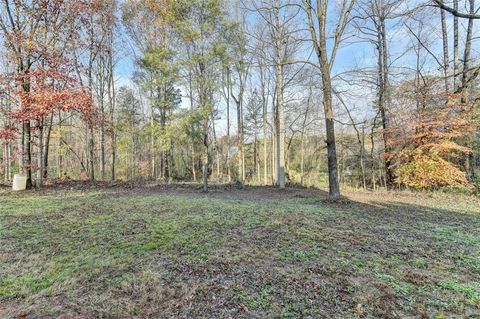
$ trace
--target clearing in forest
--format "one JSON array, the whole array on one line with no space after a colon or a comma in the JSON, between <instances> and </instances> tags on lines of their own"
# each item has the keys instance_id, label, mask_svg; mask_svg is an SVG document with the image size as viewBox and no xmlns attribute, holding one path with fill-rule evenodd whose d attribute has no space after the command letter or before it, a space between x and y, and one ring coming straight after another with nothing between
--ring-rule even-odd
<instances>
[{"instance_id":1,"label":"clearing in forest","mask_svg":"<svg viewBox=\"0 0 480 319\"><path fill-rule=\"evenodd\" d=\"M42 318L47 317L76 318L268 318L272 317L295 318L409 318L479 318L480 310L480 202L478 198L454 195L379 193L350 192L342 203L330 204L319 190L288 189L283 192L270 188L247 188L242 190L219 187L206 194L189 187L167 187L154 186L134 188L55 188L22 193L0 192L0 317Z\"/></svg>"}]
</instances>

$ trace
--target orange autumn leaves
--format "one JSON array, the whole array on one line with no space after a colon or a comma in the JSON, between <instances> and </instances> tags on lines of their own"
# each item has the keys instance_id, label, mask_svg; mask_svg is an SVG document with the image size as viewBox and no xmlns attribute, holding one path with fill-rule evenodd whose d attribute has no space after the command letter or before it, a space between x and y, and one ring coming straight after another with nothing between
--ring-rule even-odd
<instances>
[{"instance_id":1,"label":"orange autumn leaves","mask_svg":"<svg viewBox=\"0 0 480 319\"><path fill-rule=\"evenodd\" d=\"M91 95L86 89L81 86L76 78L68 75L62 65L55 65L52 67L37 67L31 70L28 74L15 77L15 81L18 85L16 93L12 102L19 106L12 112L9 117L18 121L37 120L49 115L57 111L76 111L82 114L86 119L91 118L95 118L97 113ZM28 84L28 90L24 89Z\"/></svg>"},{"instance_id":2,"label":"orange autumn leaves","mask_svg":"<svg viewBox=\"0 0 480 319\"><path fill-rule=\"evenodd\" d=\"M67 89L59 91L43 89L45 90L35 91L28 93L21 93L21 100L22 108L16 111L12 115L12 117L22 121L30 119L38 119L46 116L55 111L68 111L73 110L78 111L85 115L88 115L95 112L92 101L89 95L79 89Z\"/></svg>"},{"instance_id":3,"label":"orange autumn leaves","mask_svg":"<svg viewBox=\"0 0 480 319\"><path fill-rule=\"evenodd\" d=\"M435 189L443 187L459 187L467 184L466 174L463 170L463 160L467 154L471 154L474 150L468 146L468 139L479 125L478 110L470 103L461 103L457 96L452 95L448 97L448 102L419 108L407 111L399 116L397 120L397 125L388 131L389 139L388 141L394 151L384 156L395 162L396 182L401 185L417 189Z\"/></svg>"}]
</instances>

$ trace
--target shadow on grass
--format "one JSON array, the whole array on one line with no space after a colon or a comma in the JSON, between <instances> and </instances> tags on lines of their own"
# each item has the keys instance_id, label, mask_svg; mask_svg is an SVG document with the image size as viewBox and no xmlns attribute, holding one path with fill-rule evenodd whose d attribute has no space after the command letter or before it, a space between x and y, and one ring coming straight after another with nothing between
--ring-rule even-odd
<instances>
[{"instance_id":1,"label":"shadow on grass","mask_svg":"<svg viewBox=\"0 0 480 319\"><path fill-rule=\"evenodd\" d=\"M480 260L480 216L470 204L462 204L465 198L446 206L432 198L400 196L393 194L353 193L340 203L330 203L324 191L294 187L279 191L272 187L248 186L240 190L234 185L212 185L208 194L202 193L198 184L159 185L154 183L140 185L75 183L5 196L19 202L25 199L28 203L17 212L12 204L8 215L0 216L7 226L1 241L0 255L7 266L0 274L8 279L1 281L0 300L19 307L10 309L14 315L24 308L31 309L33 317L63 314L91 317L157 317L264 318L273 317L296 318L370 317L375 318L420 317L462 317L480 312ZM71 206L66 200L79 201Z\"/></svg>"}]
</instances>

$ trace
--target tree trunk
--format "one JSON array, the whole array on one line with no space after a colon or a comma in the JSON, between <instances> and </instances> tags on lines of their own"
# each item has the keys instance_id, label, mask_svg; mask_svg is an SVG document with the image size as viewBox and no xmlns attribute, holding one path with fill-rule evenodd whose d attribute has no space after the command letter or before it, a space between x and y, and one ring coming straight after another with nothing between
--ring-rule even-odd
<instances>
[{"instance_id":1,"label":"tree trunk","mask_svg":"<svg viewBox=\"0 0 480 319\"><path fill-rule=\"evenodd\" d=\"M274 13L275 19L275 52L276 74L277 79L276 83L277 99L278 117L277 121L278 125L277 130L277 137L276 141L277 145L276 149L277 153L277 184L280 189L285 189L285 121L284 98L284 80L283 59L281 49L283 46L283 41L280 30L280 10L281 2L277 0Z\"/></svg>"},{"instance_id":2,"label":"tree trunk","mask_svg":"<svg viewBox=\"0 0 480 319\"><path fill-rule=\"evenodd\" d=\"M256 174L258 173L257 166L257 137L255 133L254 138L254 144L253 155L254 159L253 157L254 163L254 173Z\"/></svg>"},{"instance_id":3,"label":"tree trunk","mask_svg":"<svg viewBox=\"0 0 480 319\"><path fill-rule=\"evenodd\" d=\"M272 117L273 117L272 121L273 125L272 134L272 142L271 146L272 150L271 152L272 156L272 163L271 167L272 171L271 177L272 175L272 184L273 186L277 186L278 180L277 181L278 176L277 172L278 170L277 163L278 165L277 156L278 156L277 149L278 132L277 113L278 115L277 109L276 102L273 107Z\"/></svg>"},{"instance_id":4,"label":"tree trunk","mask_svg":"<svg viewBox=\"0 0 480 319\"><path fill-rule=\"evenodd\" d=\"M116 160L117 155L116 153L117 149L116 142L116 130L114 122L115 99L115 91L113 82L112 80L111 86L112 84L112 89L110 97L109 95L110 107L110 125L112 125L111 139L110 144L111 142L111 180L114 181L116 180Z\"/></svg>"},{"instance_id":5,"label":"tree trunk","mask_svg":"<svg viewBox=\"0 0 480 319\"><path fill-rule=\"evenodd\" d=\"M222 176L221 175L221 171L220 153L219 144L217 138L216 130L215 125L215 120L213 114L211 112L212 129L214 146L216 158L216 175L217 183L221 183Z\"/></svg>"},{"instance_id":6,"label":"tree trunk","mask_svg":"<svg viewBox=\"0 0 480 319\"><path fill-rule=\"evenodd\" d=\"M388 97L389 83L388 79L389 75L388 70L388 55L387 46L386 29L384 13L384 5L382 0L381 2L379 16L379 22L377 27L378 37L378 41L377 45L378 51L378 105L380 112L382 124L383 134L384 150L387 155L384 162L387 187L394 184L394 174L390 157L388 156L391 152L391 148L389 142L389 130L390 128L388 110Z\"/></svg>"},{"instance_id":7,"label":"tree trunk","mask_svg":"<svg viewBox=\"0 0 480 319\"><path fill-rule=\"evenodd\" d=\"M463 59L462 82L462 86L461 99L462 103L468 103L469 99L468 80L468 70L470 66L471 51L473 30L473 25L474 19L468 19L467 33L465 41L465 45ZM474 154L473 153L469 154L466 154L465 163L465 170L466 170L468 179L472 182L475 178L475 171ZM475 0L469 0L470 9L469 13L473 15L475 12ZM473 143L475 139L475 133L469 142L468 140L468 146L472 149L474 148Z\"/></svg>"},{"instance_id":8,"label":"tree trunk","mask_svg":"<svg viewBox=\"0 0 480 319\"><path fill-rule=\"evenodd\" d=\"M336 201L340 196L340 192L338 176L338 168L336 152L336 147L334 123L334 118L332 100L332 94L330 74L329 70L322 70L323 91L324 111L325 115L326 133L327 155L328 160L329 182L329 198Z\"/></svg>"},{"instance_id":9,"label":"tree trunk","mask_svg":"<svg viewBox=\"0 0 480 319\"><path fill-rule=\"evenodd\" d=\"M102 123L101 127L100 138L100 147L101 151L100 158L100 171L101 179L105 181L105 163L106 159L105 148L105 123ZM105 115L104 108L104 104L102 100L101 103L101 111L103 118Z\"/></svg>"},{"instance_id":10,"label":"tree trunk","mask_svg":"<svg viewBox=\"0 0 480 319\"><path fill-rule=\"evenodd\" d=\"M261 182L261 178L260 161L260 156L258 152L258 142L257 137L255 141L256 157L256 166L257 178L257 182L259 183Z\"/></svg>"},{"instance_id":11,"label":"tree trunk","mask_svg":"<svg viewBox=\"0 0 480 319\"><path fill-rule=\"evenodd\" d=\"M342 14L339 18L331 54L330 55L330 61L327 46L327 33L326 35L328 3L321 6L321 1L317 1L316 15L317 23L313 21L313 6L311 1L304 0L312 42L317 55L321 76L322 76L324 113L325 119L327 152L329 179L329 198L336 201L340 196L340 190L338 176L338 167L336 151L336 145L334 123L334 117L332 99L331 68L344 30L349 20L349 14L353 5L353 1L349 3L349 7L345 7L347 2L343 2ZM318 25L318 36L316 32L316 25Z\"/></svg>"},{"instance_id":12,"label":"tree trunk","mask_svg":"<svg viewBox=\"0 0 480 319\"><path fill-rule=\"evenodd\" d=\"M468 21L467 32L465 41L465 45L463 58L462 81L462 86L463 90L462 95L462 102L465 103L467 102L468 88L467 90L468 74L468 70L470 65L471 51L472 40L473 30L473 25L474 19L469 18ZM470 6L470 14L475 14L475 0L469 0Z\"/></svg>"},{"instance_id":13,"label":"tree trunk","mask_svg":"<svg viewBox=\"0 0 480 319\"><path fill-rule=\"evenodd\" d=\"M29 119L28 119L23 122L22 129L22 164L21 162L22 169L26 171L26 188L29 189L33 187L32 178L32 152L31 127L31 123ZM25 94L30 94L30 84L26 78L21 84L21 88ZM27 79L29 75L28 70L24 70L23 63L22 61L19 68L20 72L18 73L25 75ZM31 62L27 61L27 66Z\"/></svg>"},{"instance_id":14,"label":"tree trunk","mask_svg":"<svg viewBox=\"0 0 480 319\"><path fill-rule=\"evenodd\" d=\"M454 65L453 71L454 91L456 91L458 87L458 85L457 75L459 68L459 27L458 18L459 17L455 16L453 17L454 23L453 21L454 35L453 45ZM458 11L458 0L453 0L453 4L455 12L456 11Z\"/></svg>"},{"instance_id":15,"label":"tree trunk","mask_svg":"<svg viewBox=\"0 0 480 319\"><path fill-rule=\"evenodd\" d=\"M264 101L263 106L263 149L264 167L263 171L264 175L264 185L268 185L268 144L269 138L268 138L267 117L267 105L266 101Z\"/></svg>"},{"instance_id":16,"label":"tree trunk","mask_svg":"<svg viewBox=\"0 0 480 319\"><path fill-rule=\"evenodd\" d=\"M204 145L203 164L203 190L204 192L208 192L208 178L209 160L208 139L208 115L204 121L204 131L205 129L204 136L204 140L203 147Z\"/></svg>"},{"instance_id":17,"label":"tree trunk","mask_svg":"<svg viewBox=\"0 0 480 319\"><path fill-rule=\"evenodd\" d=\"M278 165L278 186L281 190L285 188L285 125L285 115L283 95L283 64L277 65L278 87L279 92L277 98L278 96L278 115L279 117L278 122L279 126L278 128L279 132L277 141Z\"/></svg>"},{"instance_id":18,"label":"tree trunk","mask_svg":"<svg viewBox=\"0 0 480 319\"><path fill-rule=\"evenodd\" d=\"M192 169L193 181L195 182L197 181L196 174L195 156L195 150L193 142L192 143L191 148L192 164Z\"/></svg>"},{"instance_id":19,"label":"tree trunk","mask_svg":"<svg viewBox=\"0 0 480 319\"><path fill-rule=\"evenodd\" d=\"M226 163L228 179L228 182L231 182L230 158L231 138L230 133L230 82L229 70L227 67L227 93L225 94L227 106L227 142L226 159Z\"/></svg>"},{"instance_id":20,"label":"tree trunk","mask_svg":"<svg viewBox=\"0 0 480 319\"><path fill-rule=\"evenodd\" d=\"M195 155L195 141L193 137L192 136L191 147L191 165L193 181L196 182L197 180L196 174ZM191 69L189 69L189 91L190 105L190 109L193 113L194 109L194 105L193 88L193 77Z\"/></svg>"},{"instance_id":21,"label":"tree trunk","mask_svg":"<svg viewBox=\"0 0 480 319\"><path fill-rule=\"evenodd\" d=\"M23 158L23 165L26 170L26 174L27 180L26 185L27 189L31 189L33 185L32 181L31 158L32 160L31 153L31 129L30 120L26 120L23 125L23 128L25 136L25 144L24 148L25 152Z\"/></svg>"},{"instance_id":22,"label":"tree trunk","mask_svg":"<svg viewBox=\"0 0 480 319\"><path fill-rule=\"evenodd\" d=\"M6 183L9 179L10 164L9 151L9 143L7 140L4 145L4 153L5 167L4 176L4 180Z\"/></svg>"},{"instance_id":23,"label":"tree trunk","mask_svg":"<svg viewBox=\"0 0 480 319\"><path fill-rule=\"evenodd\" d=\"M245 90L242 72L240 66L238 70L239 82L239 92L237 97L234 96L232 91L231 97L235 101L237 110L237 128L238 150L238 181L243 185L245 182L245 170L244 147L244 138L243 115L243 102L244 88Z\"/></svg>"},{"instance_id":24,"label":"tree trunk","mask_svg":"<svg viewBox=\"0 0 480 319\"><path fill-rule=\"evenodd\" d=\"M116 127L114 121L115 108L116 100L115 82L114 77L114 66L113 45L114 37L112 28L109 39L110 43L108 58L108 68L109 72L107 90L108 97L110 110L110 125L112 126L111 139L111 147L112 151L111 158L111 180L114 181L116 180Z\"/></svg>"},{"instance_id":25,"label":"tree trunk","mask_svg":"<svg viewBox=\"0 0 480 319\"><path fill-rule=\"evenodd\" d=\"M237 124L238 134L237 132L238 138L238 181L242 184L246 183L245 182L244 155L243 126L242 101L243 97L239 96L237 100L236 99L237 111Z\"/></svg>"},{"instance_id":26,"label":"tree trunk","mask_svg":"<svg viewBox=\"0 0 480 319\"><path fill-rule=\"evenodd\" d=\"M155 146L154 125L154 114L153 107L151 108L150 119L150 130L151 128L150 137L150 146L151 166L151 177L154 181L157 177L156 162L156 158L155 154L156 154Z\"/></svg>"},{"instance_id":27,"label":"tree trunk","mask_svg":"<svg viewBox=\"0 0 480 319\"><path fill-rule=\"evenodd\" d=\"M92 126L90 126L89 131L89 177L91 181L94 181L95 179L94 165L95 149L94 134L94 130Z\"/></svg>"},{"instance_id":28,"label":"tree trunk","mask_svg":"<svg viewBox=\"0 0 480 319\"><path fill-rule=\"evenodd\" d=\"M44 138L43 119L39 120L38 121L38 143L37 147L38 151L37 156L37 173L35 185L37 188L41 188L43 184L43 158Z\"/></svg>"},{"instance_id":29,"label":"tree trunk","mask_svg":"<svg viewBox=\"0 0 480 319\"><path fill-rule=\"evenodd\" d=\"M365 166L364 162L365 146L365 125L362 125L362 136L361 143L360 148L361 146L360 153L360 163L362 179L362 184L363 190L366 190L367 186L366 181Z\"/></svg>"},{"instance_id":30,"label":"tree trunk","mask_svg":"<svg viewBox=\"0 0 480 319\"><path fill-rule=\"evenodd\" d=\"M449 89L448 71L449 69L449 61L448 40L448 33L445 15L445 11L442 9L438 9L440 10L441 22L442 32L443 54L443 63L444 75L445 91L448 95Z\"/></svg>"},{"instance_id":31,"label":"tree trunk","mask_svg":"<svg viewBox=\"0 0 480 319\"><path fill-rule=\"evenodd\" d=\"M46 138L45 140L44 153L43 158L44 156L43 163L43 178L46 179L48 178L49 157L50 146L52 127L53 129L53 114L51 114L48 127L47 128Z\"/></svg>"},{"instance_id":32,"label":"tree trunk","mask_svg":"<svg viewBox=\"0 0 480 319\"><path fill-rule=\"evenodd\" d=\"M63 135L62 124L61 111L59 111L58 116L58 121L59 141L57 149L57 175L59 178L63 178L63 157L62 142L64 138Z\"/></svg>"},{"instance_id":33,"label":"tree trunk","mask_svg":"<svg viewBox=\"0 0 480 319\"><path fill-rule=\"evenodd\" d=\"M304 134L304 130L302 130L301 141L301 150L300 173L300 182L303 187L304 185L304 165L305 167L304 161L305 151Z\"/></svg>"}]
</instances>

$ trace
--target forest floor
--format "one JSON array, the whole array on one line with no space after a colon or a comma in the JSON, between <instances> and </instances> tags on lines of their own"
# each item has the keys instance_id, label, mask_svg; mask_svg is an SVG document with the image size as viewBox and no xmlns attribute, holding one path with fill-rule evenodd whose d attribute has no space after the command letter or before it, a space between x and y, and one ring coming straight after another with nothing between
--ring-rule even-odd
<instances>
[{"instance_id":1,"label":"forest floor","mask_svg":"<svg viewBox=\"0 0 480 319\"><path fill-rule=\"evenodd\" d=\"M0 189L0 318L326 318L480 318L480 198L443 194L346 192L346 199L339 203L329 203L324 192L310 189L292 188L282 191L266 187L248 187L241 189L217 186L206 195L193 186L143 186L112 184L90 186L73 183L20 193Z\"/></svg>"}]
</instances>

